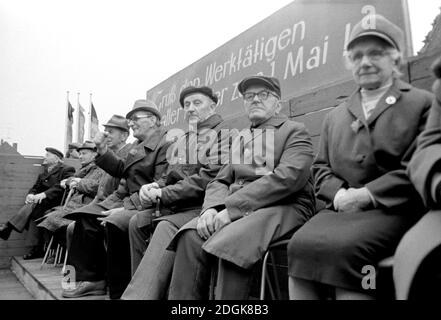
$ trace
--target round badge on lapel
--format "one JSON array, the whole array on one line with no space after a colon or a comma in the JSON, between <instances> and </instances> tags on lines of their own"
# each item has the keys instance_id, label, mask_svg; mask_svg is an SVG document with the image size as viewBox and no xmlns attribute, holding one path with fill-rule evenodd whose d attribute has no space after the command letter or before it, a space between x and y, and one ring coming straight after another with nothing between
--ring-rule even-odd
<instances>
[{"instance_id":1,"label":"round badge on lapel","mask_svg":"<svg viewBox=\"0 0 441 320\"><path fill-rule=\"evenodd\" d=\"M391 105L396 103L396 98L393 96L388 96L385 101L386 101L387 104Z\"/></svg>"}]
</instances>

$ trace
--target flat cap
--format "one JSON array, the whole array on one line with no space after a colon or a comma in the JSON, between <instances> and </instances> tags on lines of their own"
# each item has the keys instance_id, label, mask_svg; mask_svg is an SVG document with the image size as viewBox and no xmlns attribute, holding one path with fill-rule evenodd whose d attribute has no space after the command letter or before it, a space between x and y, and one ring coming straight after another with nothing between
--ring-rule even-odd
<instances>
[{"instance_id":1,"label":"flat cap","mask_svg":"<svg viewBox=\"0 0 441 320\"><path fill-rule=\"evenodd\" d=\"M198 93L200 93L210 98L213 102L217 104L218 100L218 99L217 95L213 93L213 91L210 87L204 86L199 87L189 86L184 89L180 94L180 96L179 101L181 106L184 107L184 101L185 97L191 94Z\"/></svg>"},{"instance_id":2,"label":"flat cap","mask_svg":"<svg viewBox=\"0 0 441 320\"><path fill-rule=\"evenodd\" d=\"M402 30L383 16L378 14L367 16L369 20L364 22L364 18L356 24L351 32L347 46L348 51L353 44L355 40L368 36L374 36L382 39L388 43L393 47L399 51L402 51L404 48L404 34Z\"/></svg>"},{"instance_id":3,"label":"flat cap","mask_svg":"<svg viewBox=\"0 0 441 320\"><path fill-rule=\"evenodd\" d=\"M129 132L129 128L127 119L120 115L113 115L109 121L105 124L102 126L107 127L111 127L120 129L124 131Z\"/></svg>"},{"instance_id":4,"label":"flat cap","mask_svg":"<svg viewBox=\"0 0 441 320\"><path fill-rule=\"evenodd\" d=\"M279 98L281 98L281 92L280 83L278 79L274 77L256 75L254 76L250 76L245 78L240 82L238 86L239 92L243 95L249 86L254 85L261 85L269 89L278 95Z\"/></svg>"},{"instance_id":5,"label":"flat cap","mask_svg":"<svg viewBox=\"0 0 441 320\"><path fill-rule=\"evenodd\" d=\"M81 146L81 143L80 143L74 142L76 143L69 143L68 145L68 149L76 149L74 150L79 149L77 148Z\"/></svg>"},{"instance_id":6,"label":"flat cap","mask_svg":"<svg viewBox=\"0 0 441 320\"><path fill-rule=\"evenodd\" d=\"M136 100L132 109L126 116L127 119L131 119L130 118L135 112L140 111L145 111L149 112L153 114L160 120L161 120L162 116L158 109L158 108L154 102L150 100L138 99L140 100Z\"/></svg>"},{"instance_id":7,"label":"flat cap","mask_svg":"<svg viewBox=\"0 0 441 320\"><path fill-rule=\"evenodd\" d=\"M86 141L79 147L78 148L77 150L79 151L84 149L88 149L94 151L98 150L96 148L96 147L95 143L91 141L88 140Z\"/></svg>"},{"instance_id":8,"label":"flat cap","mask_svg":"<svg viewBox=\"0 0 441 320\"><path fill-rule=\"evenodd\" d=\"M65 158L64 157L63 153L60 151L52 147L47 147L44 149L48 152L57 156L61 159Z\"/></svg>"}]
</instances>

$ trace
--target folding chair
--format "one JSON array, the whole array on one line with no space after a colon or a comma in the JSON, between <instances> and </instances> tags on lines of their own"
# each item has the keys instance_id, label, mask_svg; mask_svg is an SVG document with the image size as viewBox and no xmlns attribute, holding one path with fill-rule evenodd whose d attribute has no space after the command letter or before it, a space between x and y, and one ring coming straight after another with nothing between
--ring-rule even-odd
<instances>
[{"instance_id":1,"label":"folding chair","mask_svg":"<svg viewBox=\"0 0 441 320\"><path fill-rule=\"evenodd\" d=\"M68 250L66 247L65 249L59 244L58 243L56 249L52 249L52 245L54 241L54 236L52 236L47 247L46 246L45 254L42 261L40 268L41 270L46 263L47 265L47 259L51 256L55 255L54 261L53 264L54 267L59 264L60 264L63 259L63 254L64 252L64 256L63 267L61 273L63 274L65 270L67 261L68 254ZM63 209L65 209L67 204L70 200L75 190L75 188L71 188L68 193L69 194L66 193L67 189L65 191L63 195L62 203L60 204L63 204Z\"/></svg>"}]
</instances>

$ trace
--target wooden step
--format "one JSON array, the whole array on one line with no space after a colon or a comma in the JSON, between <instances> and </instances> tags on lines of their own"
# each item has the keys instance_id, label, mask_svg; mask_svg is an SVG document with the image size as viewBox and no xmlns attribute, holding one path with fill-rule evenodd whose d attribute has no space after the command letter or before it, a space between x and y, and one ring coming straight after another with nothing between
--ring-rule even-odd
<instances>
[{"instance_id":1,"label":"wooden step","mask_svg":"<svg viewBox=\"0 0 441 320\"><path fill-rule=\"evenodd\" d=\"M92 296L88 296L71 299L66 299L61 296L62 288L61 284L63 279L61 272L61 266L44 265L43 269L41 266L42 259L24 260L20 257L13 257L11 260L11 270L28 291L38 300L105 300L108 295Z\"/></svg>"}]
</instances>

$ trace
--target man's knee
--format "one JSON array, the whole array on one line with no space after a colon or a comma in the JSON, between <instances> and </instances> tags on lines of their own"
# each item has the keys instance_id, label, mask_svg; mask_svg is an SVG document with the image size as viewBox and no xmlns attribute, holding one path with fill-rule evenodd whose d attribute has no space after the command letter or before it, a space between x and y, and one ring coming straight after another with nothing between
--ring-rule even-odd
<instances>
[{"instance_id":1,"label":"man's knee","mask_svg":"<svg viewBox=\"0 0 441 320\"><path fill-rule=\"evenodd\" d=\"M138 232L138 214L136 214L132 216L129 221L129 228L128 226L129 234L131 235Z\"/></svg>"}]
</instances>

